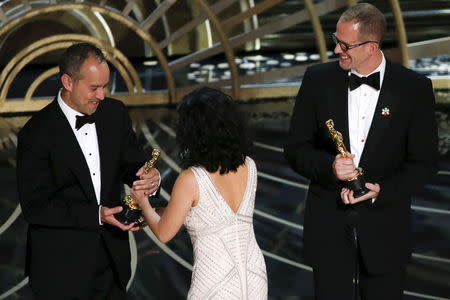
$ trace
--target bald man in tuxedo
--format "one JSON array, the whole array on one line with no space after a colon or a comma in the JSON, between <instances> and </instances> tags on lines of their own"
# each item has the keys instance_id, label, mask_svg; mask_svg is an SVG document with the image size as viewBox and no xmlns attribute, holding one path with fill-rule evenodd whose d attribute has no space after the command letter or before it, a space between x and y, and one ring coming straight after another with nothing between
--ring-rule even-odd
<instances>
[{"instance_id":1,"label":"bald man in tuxedo","mask_svg":"<svg viewBox=\"0 0 450 300\"><path fill-rule=\"evenodd\" d=\"M122 210L121 188L123 182L135 189L143 191L148 194L153 193L158 187L160 179L159 173L155 168L145 175L141 167L150 155L144 152L136 137L126 108L122 102L105 97L110 74L108 65L102 51L89 43L74 44L66 50L60 61L60 79L63 86L54 101L33 116L22 129L18 136L17 161L17 174L19 197L24 217L29 224L27 236L27 272L35 299L55 300L72 299L126 299L126 284L131 276L128 231L140 229L131 224L125 227L114 216Z\"/></svg>"}]
</instances>

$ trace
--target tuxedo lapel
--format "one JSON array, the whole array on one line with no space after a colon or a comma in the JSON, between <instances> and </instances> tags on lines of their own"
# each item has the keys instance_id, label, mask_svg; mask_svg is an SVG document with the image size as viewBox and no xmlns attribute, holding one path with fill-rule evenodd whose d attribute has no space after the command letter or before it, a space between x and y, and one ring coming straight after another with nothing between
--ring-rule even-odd
<instances>
[{"instance_id":1,"label":"tuxedo lapel","mask_svg":"<svg viewBox=\"0 0 450 300\"><path fill-rule=\"evenodd\" d=\"M57 143L56 151L58 151L61 156L67 158L65 161L70 169L71 169L79 181L82 189L86 195L87 198L96 202L96 198L94 189L90 175L89 169L84 156L71 127L66 117L60 108L56 100L51 104L55 120L55 124L60 124L54 127L54 139Z\"/></svg>"},{"instance_id":2,"label":"tuxedo lapel","mask_svg":"<svg viewBox=\"0 0 450 300\"><path fill-rule=\"evenodd\" d=\"M336 64L338 73L335 77L336 79L332 85L331 92L329 99L330 113L330 117L334 122L336 130L342 133L344 143L348 151L350 151L348 120L348 72L340 68L338 64Z\"/></svg>"},{"instance_id":3,"label":"tuxedo lapel","mask_svg":"<svg viewBox=\"0 0 450 300\"><path fill-rule=\"evenodd\" d=\"M394 94L396 83L396 79L392 72L391 62L386 61L386 68L384 77L378 100L372 121L363 152L360 161L360 166L364 167L375 154L382 141L382 137L386 134L386 130L388 130L390 121L397 110L397 98Z\"/></svg>"},{"instance_id":4,"label":"tuxedo lapel","mask_svg":"<svg viewBox=\"0 0 450 300\"><path fill-rule=\"evenodd\" d=\"M118 146L113 142L117 137L112 133L110 131L110 127L108 124L108 118L107 114L104 110L103 103L100 101L100 105L97 110L96 115L96 126L100 160L101 179L101 183L100 204L104 203L106 190L106 187L110 185L113 179L112 174L113 173L111 169L112 153L116 150L113 148Z\"/></svg>"}]
</instances>

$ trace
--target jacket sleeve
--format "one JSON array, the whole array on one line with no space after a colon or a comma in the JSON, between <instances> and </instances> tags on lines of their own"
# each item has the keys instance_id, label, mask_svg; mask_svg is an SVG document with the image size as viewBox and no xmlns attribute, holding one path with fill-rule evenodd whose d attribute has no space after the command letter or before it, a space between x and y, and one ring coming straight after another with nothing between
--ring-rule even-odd
<instances>
[{"instance_id":1,"label":"jacket sleeve","mask_svg":"<svg viewBox=\"0 0 450 300\"><path fill-rule=\"evenodd\" d=\"M133 130L132 123L127 110L125 106L122 103L121 110L122 117L123 123L123 130L121 138L121 167L122 181L131 187L133 180L134 182L137 178L135 175L139 169L143 166L145 162L151 158L151 151L147 154L144 152L142 144L138 140L135 131Z\"/></svg>"},{"instance_id":2,"label":"jacket sleeve","mask_svg":"<svg viewBox=\"0 0 450 300\"><path fill-rule=\"evenodd\" d=\"M308 69L305 73L302 83L295 102L288 135L287 143L284 149L285 157L292 168L298 173L306 177L313 182L327 188L335 188L338 181L332 171L332 166L335 157L317 147L316 138L319 129L318 124L316 107L319 105L318 100L315 95L314 86L314 77Z\"/></svg>"},{"instance_id":3,"label":"jacket sleeve","mask_svg":"<svg viewBox=\"0 0 450 300\"><path fill-rule=\"evenodd\" d=\"M409 125L406 137L407 141L406 157L398 172L380 182L380 193L373 205L374 208L381 207L388 205L399 197L409 197L423 187L436 172L438 156L438 139L437 128L434 109L435 101L432 85L430 80L426 79L423 85L418 83L417 87L413 93L414 99L410 99L410 103L415 103Z\"/></svg>"},{"instance_id":4,"label":"jacket sleeve","mask_svg":"<svg viewBox=\"0 0 450 300\"><path fill-rule=\"evenodd\" d=\"M74 189L72 194L72 186L57 186L55 183L55 174L53 174L51 166L52 165L51 154L47 145L41 141L40 135L28 130L22 130L18 136L17 159L17 166L16 171L17 176L19 200L24 217L29 224L60 228L94 229L99 227L98 218L98 206L94 203L80 201L76 198L80 191ZM62 192L64 193L64 201L61 197Z\"/></svg>"}]
</instances>

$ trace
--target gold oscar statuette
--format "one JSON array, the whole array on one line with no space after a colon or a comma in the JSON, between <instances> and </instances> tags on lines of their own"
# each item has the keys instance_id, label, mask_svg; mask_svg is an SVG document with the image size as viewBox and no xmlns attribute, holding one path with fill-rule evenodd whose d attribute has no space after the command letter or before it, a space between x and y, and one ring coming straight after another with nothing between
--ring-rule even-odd
<instances>
[{"instance_id":1,"label":"gold oscar statuette","mask_svg":"<svg viewBox=\"0 0 450 300\"><path fill-rule=\"evenodd\" d=\"M136 223L138 227L144 225L144 220L142 215L142 211L139 206L137 200L133 199L131 195L126 195L123 200L122 206L123 210L119 213L115 215L118 220L122 223L126 225L133 223ZM145 174L149 173L151 169L155 166L160 156L161 151L155 148L152 152L152 158L144 164L143 170Z\"/></svg>"},{"instance_id":2,"label":"gold oscar statuette","mask_svg":"<svg viewBox=\"0 0 450 300\"><path fill-rule=\"evenodd\" d=\"M362 168L355 168L356 174L354 177L346 179L345 182L346 186L353 191L354 198L360 197L366 194L369 190L365 186L365 181ZM335 143L336 148L338 152L341 156L345 158L349 157L349 153L346 148L344 143L342 134L334 128L334 123L332 119L328 119L325 123L328 129L329 134L331 138Z\"/></svg>"}]
</instances>

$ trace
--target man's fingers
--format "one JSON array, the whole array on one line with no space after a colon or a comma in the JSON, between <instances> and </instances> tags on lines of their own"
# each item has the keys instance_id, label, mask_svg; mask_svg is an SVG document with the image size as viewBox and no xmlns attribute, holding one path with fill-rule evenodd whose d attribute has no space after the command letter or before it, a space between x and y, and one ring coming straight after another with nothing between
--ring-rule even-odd
<instances>
[{"instance_id":1,"label":"man's fingers","mask_svg":"<svg viewBox=\"0 0 450 300\"><path fill-rule=\"evenodd\" d=\"M142 166L135 175L138 177L144 174L144 170Z\"/></svg>"},{"instance_id":2,"label":"man's fingers","mask_svg":"<svg viewBox=\"0 0 450 300\"><path fill-rule=\"evenodd\" d=\"M153 179L151 179L137 180L133 182L133 186L143 186L148 185L152 186L153 185L158 184L159 180L155 178Z\"/></svg>"},{"instance_id":3,"label":"man's fingers","mask_svg":"<svg viewBox=\"0 0 450 300\"><path fill-rule=\"evenodd\" d=\"M348 179L353 178L357 175L357 171L356 173L355 169L350 169L352 170L339 170L341 171L337 172L337 175L336 175L339 180L344 180Z\"/></svg>"},{"instance_id":4,"label":"man's fingers","mask_svg":"<svg viewBox=\"0 0 450 300\"><path fill-rule=\"evenodd\" d=\"M158 187L157 183L153 183L155 184L143 185L137 186L133 186L132 190L137 192L140 191L144 191L148 193L146 194L152 193L158 189Z\"/></svg>"},{"instance_id":5,"label":"man's fingers","mask_svg":"<svg viewBox=\"0 0 450 300\"><path fill-rule=\"evenodd\" d=\"M159 172L158 170L154 168L149 170L148 173L144 173L143 170L143 168L141 168L136 174L136 176L144 178L159 178Z\"/></svg>"},{"instance_id":6,"label":"man's fingers","mask_svg":"<svg viewBox=\"0 0 450 300\"><path fill-rule=\"evenodd\" d=\"M349 201L348 196L349 190L347 188L343 188L341 191L341 198L344 204L349 204Z\"/></svg>"},{"instance_id":7,"label":"man's fingers","mask_svg":"<svg viewBox=\"0 0 450 300\"><path fill-rule=\"evenodd\" d=\"M138 231L145 227L146 226L135 226L131 228L130 231Z\"/></svg>"},{"instance_id":8,"label":"man's fingers","mask_svg":"<svg viewBox=\"0 0 450 300\"><path fill-rule=\"evenodd\" d=\"M378 192L371 190L366 194L364 195L354 199L352 202L352 204L354 204L363 201L369 200L377 197L378 196Z\"/></svg>"},{"instance_id":9,"label":"man's fingers","mask_svg":"<svg viewBox=\"0 0 450 300\"><path fill-rule=\"evenodd\" d=\"M372 191L378 192L380 191L380 187L379 184L375 183L375 184L370 183L366 183L365 187L366 185L366 189L367 188Z\"/></svg>"},{"instance_id":10,"label":"man's fingers","mask_svg":"<svg viewBox=\"0 0 450 300\"><path fill-rule=\"evenodd\" d=\"M363 201L374 198L375 194L374 192L370 192L366 194L357 198L353 198L352 203L353 204Z\"/></svg>"},{"instance_id":11,"label":"man's fingers","mask_svg":"<svg viewBox=\"0 0 450 300\"><path fill-rule=\"evenodd\" d=\"M121 224L123 225L121 229L124 231L128 231L132 229L134 227L135 223L130 223L132 224L126 225Z\"/></svg>"},{"instance_id":12,"label":"man's fingers","mask_svg":"<svg viewBox=\"0 0 450 300\"><path fill-rule=\"evenodd\" d=\"M348 194L348 200L349 204L353 204L356 203L354 196L354 194L353 190L350 190Z\"/></svg>"},{"instance_id":13,"label":"man's fingers","mask_svg":"<svg viewBox=\"0 0 450 300\"><path fill-rule=\"evenodd\" d=\"M128 225L125 225L119 222L118 220L111 216L108 220L109 221L108 223L115 226L119 228L123 231L128 231L133 227L135 223L132 223Z\"/></svg>"},{"instance_id":14,"label":"man's fingers","mask_svg":"<svg viewBox=\"0 0 450 300\"><path fill-rule=\"evenodd\" d=\"M117 207L110 208L106 208L104 212L105 215L108 216L113 215L122 211L124 209L120 206L115 206Z\"/></svg>"}]
</instances>

